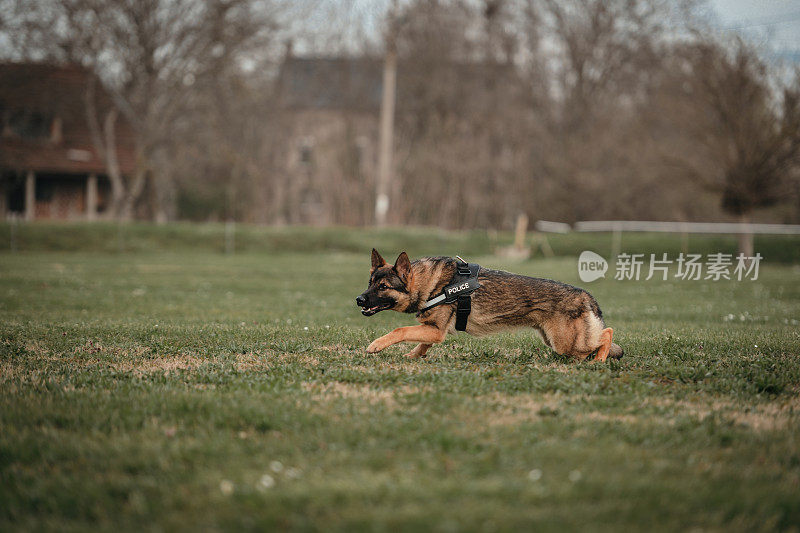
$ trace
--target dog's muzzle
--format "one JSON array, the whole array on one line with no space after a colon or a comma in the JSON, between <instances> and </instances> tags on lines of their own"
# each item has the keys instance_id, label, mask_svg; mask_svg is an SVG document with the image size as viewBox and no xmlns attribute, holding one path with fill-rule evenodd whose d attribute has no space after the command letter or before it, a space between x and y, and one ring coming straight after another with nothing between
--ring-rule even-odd
<instances>
[{"instance_id":1,"label":"dog's muzzle","mask_svg":"<svg viewBox=\"0 0 800 533\"><path fill-rule=\"evenodd\" d=\"M378 303L374 305L370 305L367 298L362 294L356 298L356 304L363 309L361 311L364 316L369 317L383 310L391 308L393 304L392 302L386 303Z\"/></svg>"}]
</instances>

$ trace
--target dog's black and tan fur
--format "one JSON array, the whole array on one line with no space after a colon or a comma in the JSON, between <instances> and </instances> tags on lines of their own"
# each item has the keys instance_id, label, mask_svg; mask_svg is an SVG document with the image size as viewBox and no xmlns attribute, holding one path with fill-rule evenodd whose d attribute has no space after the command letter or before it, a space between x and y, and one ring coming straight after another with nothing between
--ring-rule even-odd
<instances>
[{"instance_id":1,"label":"dog's black and tan fur","mask_svg":"<svg viewBox=\"0 0 800 533\"><path fill-rule=\"evenodd\" d=\"M478 336L521 327L532 327L540 334L546 344L556 352L583 360L596 351L595 361L605 361L607 357L618 358L624 354L622 348L612 342L613 330L605 326L599 306L593 297L582 289L552 280L527 277L506 272L481 268L478 274L480 288L472 294L472 302L466 332ZM442 304L419 312L419 307L440 293L450 281L456 269L456 260L448 257L423 258L412 263L405 252L400 254L394 265L387 264L377 251L373 249L369 288L356 299L366 317L386 309L415 314L422 325L398 328L372 342L366 350L370 353L375 353L399 342L415 342L420 343L406 355L415 358L424 356L432 345L443 341L447 333L455 333L455 304Z\"/></svg>"}]
</instances>

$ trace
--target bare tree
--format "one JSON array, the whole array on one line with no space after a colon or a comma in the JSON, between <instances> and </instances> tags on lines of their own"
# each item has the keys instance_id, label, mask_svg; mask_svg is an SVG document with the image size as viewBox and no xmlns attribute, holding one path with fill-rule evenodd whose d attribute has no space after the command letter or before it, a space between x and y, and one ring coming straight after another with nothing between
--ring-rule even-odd
<instances>
[{"instance_id":1,"label":"bare tree","mask_svg":"<svg viewBox=\"0 0 800 533\"><path fill-rule=\"evenodd\" d=\"M98 82L96 77L92 72L87 81L87 89L84 96L84 105L86 113L86 120L91 136L93 145L104 163L109 181L111 185L111 203L109 209L110 216L125 220L130 219L135 202L140 196L145 184L146 174L146 167L141 164L136 165L133 176L126 180L121 171L117 154L117 126L118 112L115 106L109 107L103 111L99 111L97 90ZM102 121L100 117L101 112L103 116Z\"/></svg>"},{"instance_id":2,"label":"bare tree","mask_svg":"<svg viewBox=\"0 0 800 533\"><path fill-rule=\"evenodd\" d=\"M524 146L528 143L527 126L531 123L526 83L520 76L513 61L516 48L516 35L511 31L514 13L510 2L492 1L482 4L421 0L407 4L400 14L402 22L398 37L398 193L397 218L450 227L494 227L511 224L524 204L525 195L518 194L526 179Z\"/></svg>"},{"instance_id":3,"label":"bare tree","mask_svg":"<svg viewBox=\"0 0 800 533\"><path fill-rule=\"evenodd\" d=\"M647 106L649 92L668 50L667 43L679 26L668 22L674 18L674 4L660 0L577 0L557 1L546 0L542 2L527 1L523 12L527 21L525 42L532 57L534 73L547 87L545 101L538 106L545 131L532 139L540 146L531 146L531 151L540 153L541 177L537 186L541 200L536 207L540 217L543 210L560 219L572 220L610 216L632 216L630 204L625 201L626 191L632 191L653 172L641 173L647 148L642 146L642 125L638 119L641 108Z\"/></svg>"},{"instance_id":4,"label":"bare tree","mask_svg":"<svg viewBox=\"0 0 800 533\"><path fill-rule=\"evenodd\" d=\"M750 222L754 211L790 199L797 170L800 165L800 76L788 80L772 71L752 46L737 38L730 44L701 37L697 41L681 47L675 55L671 81L666 85L668 93L666 99L672 103L670 119L677 122L684 149L688 143L694 147L669 156L669 160L677 163L687 176L720 195L722 209L744 223ZM739 241L739 251L749 256L753 251L752 234L741 234Z\"/></svg>"},{"instance_id":5,"label":"bare tree","mask_svg":"<svg viewBox=\"0 0 800 533\"><path fill-rule=\"evenodd\" d=\"M715 219L729 213L743 220L789 195L799 196L800 184L786 185L797 174L798 84L779 83L751 48L722 45L716 36L692 37L692 0L407 0L396 3L397 99L393 164L388 222L456 227L510 228L517 214L570 221L591 218ZM113 211L128 218L148 200L152 215L161 220L173 216L176 202L182 215L197 219L232 219L271 223L371 224L375 196L379 115L374 96L380 94L381 25L390 2L287 0L1 0L0 33L18 32L8 57L77 61L98 74L87 92L86 115L98 153L104 158L112 185ZM137 173L121 177L113 148L122 119L132 125L138 142ZM293 28L302 28L295 50L315 57L297 57L283 44ZM115 110L96 103L101 81L116 102ZM703 185L673 186L681 176Z\"/></svg>"},{"instance_id":6,"label":"bare tree","mask_svg":"<svg viewBox=\"0 0 800 533\"><path fill-rule=\"evenodd\" d=\"M171 216L174 184L170 161L177 141L176 130L197 100L199 81L204 78L218 79L220 63L226 62L234 68L259 66L256 51L275 31L276 4L251 0L64 0L56 3L16 0L13 34L27 49L19 51L21 56L50 58L78 63L90 68L103 81L117 108L100 117L92 105L94 100L87 96L87 116L98 152L104 157L112 187L112 211L122 218L130 217L135 203L145 187L145 178L150 177L154 217L161 222ZM113 131L117 110L132 127L136 137L137 171L127 181L121 176L115 161Z\"/></svg>"}]
</instances>

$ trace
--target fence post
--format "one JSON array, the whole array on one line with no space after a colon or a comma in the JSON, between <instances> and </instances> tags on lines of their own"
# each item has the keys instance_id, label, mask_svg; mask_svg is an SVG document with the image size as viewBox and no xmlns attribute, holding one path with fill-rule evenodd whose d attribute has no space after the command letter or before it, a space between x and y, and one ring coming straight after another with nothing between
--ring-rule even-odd
<instances>
[{"instance_id":1,"label":"fence post","mask_svg":"<svg viewBox=\"0 0 800 533\"><path fill-rule=\"evenodd\" d=\"M515 235L514 246L518 251L522 251L525 247L525 241L527 233L528 223L529 220L527 215L523 213L520 213L517 218L515 230Z\"/></svg>"},{"instance_id":2,"label":"fence post","mask_svg":"<svg viewBox=\"0 0 800 533\"><path fill-rule=\"evenodd\" d=\"M228 220L225 225L225 253L229 255L233 254L235 250L235 221L231 220Z\"/></svg>"},{"instance_id":3,"label":"fence post","mask_svg":"<svg viewBox=\"0 0 800 533\"><path fill-rule=\"evenodd\" d=\"M87 177L86 188L86 218L88 221L92 221L96 220L97 216L98 192L98 180L96 174L92 173Z\"/></svg>"},{"instance_id":4,"label":"fence post","mask_svg":"<svg viewBox=\"0 0 800 533\"><path fill-rule=\"evenodd\" d=\"M33 171L29 171L26 173L25 188L25 205L24 216L26 221L31 221L35 219L36 215L36 176Z\"/></svg>"},{"instance_id":5,"label":"fence post","mask_svg":"<svg viewBox=\"0 0 800 533\"><path fill-rule=\"evenodd\" d=\"M684 255L688 254L689 234L685 227L681 234L681 250Z\"/></svg>"},{"instance_id":6,"label":"fence post","mask_svg":"<svg viewBox=\"0 0 800 533\"><path fill-rule=\"evenodd\" d=\"M18 248L17 240L18 226L18 216L13 214L10 218L10 244L11 252L17 252Z\"/></svg>"},{"instance_id":7,"label":"fence post","mask_svg":"<svg viewBox=\"0 0 800 533\"><path fill-rule=\"evenodd\" d=\"M121 216L116 223L118 223L117 234L117 243L118 253L124 252L125 248L125 222Z\"/></svg>"},{"instance_id":8,"label":"fence post","mask_svg":"<svg viewBox=\"0 0 800 533\"><path fill-rule=\"evenodd\" d=\"M611 260L615 262L617 257L621 252L621 243L622 229L619 224L615 224L613 228L612 239L612 247Z\"/></svg>"}]
</instances>

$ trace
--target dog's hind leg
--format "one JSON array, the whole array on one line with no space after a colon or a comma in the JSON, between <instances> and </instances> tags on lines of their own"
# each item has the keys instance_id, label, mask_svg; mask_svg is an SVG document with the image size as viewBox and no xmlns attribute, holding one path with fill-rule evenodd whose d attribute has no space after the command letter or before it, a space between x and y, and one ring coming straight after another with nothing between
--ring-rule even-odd
<instances>
[{"instance_id":1,"label":"dog's hind leg","mask_svg":"<svg viewBox=\"0 0 800 533\"><path fill-rule=\"evenodd\" d=\"M427 352L433 344L420 343L413 349L409 352L405 354L406 357L413 358L418 358L425 357L426 352Z\"/></svg>"},{"instance_id":2,"label":"dog's hind leg","mask_svg":"<svg viewBox=\"0 0 800 533\"><path fill-rule=\"evenodd\" d=\"M598 362L605 362L608 356L612 346L613 336L613 328L605 328L600 335L600 340L601 344L599 348L596 356L594 360Z\"/></svg>"}]
</instances>

